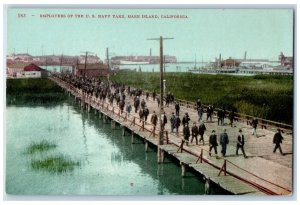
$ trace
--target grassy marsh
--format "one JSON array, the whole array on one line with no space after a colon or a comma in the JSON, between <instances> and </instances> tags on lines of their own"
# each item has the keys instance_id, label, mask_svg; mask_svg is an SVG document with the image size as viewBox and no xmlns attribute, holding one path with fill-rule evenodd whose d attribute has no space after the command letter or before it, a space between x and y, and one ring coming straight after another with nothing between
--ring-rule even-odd
<instances>
[{"instance_id":1,"label":"grassy marsh","mask_svg":"<svg viewBox=\"0 0 300 205\"><path fill-rule=\"evenodd\" d=\"M55 173L60 173L64 172L71 171L73 170L75 166L80 166L80 163L72 160L65 156L61 155L57 156L51 156L44 159L34 160L31 161L31 167L38 170L43 170Z\"/></svg>"},{"instance_id":2,"label":"grassy marsh","mask_svg":"<svg viewBox=\"0 0 300 205\"><path fill-rule=\"evenodd\" d=\"M195 102L199 97L204 105L212 104L216 107L224 107L229 110L233 109L238 112L284 123L292 124L293 120L293 76L264 75L250 76L211 75L207 74L177 73L166 73L165 75L167 91L173 93L176 98ZM159 92L159 73L122 71L110 78L111 80L138 88L141 88L146 90Z\"/></svg>"},{"instance_id":3,"label":"grassy marsh","mask_svg":"<svg viewBox=\"0 0 300 205\"><path fill-rule=\"evenodd\" d=\"M43 152L53 149L57 147L58 146L45 140L44 140L39 143L33 143L28 146L25 152L27 154L33 154L39 152Z\"/></svg>"}]
</instances>

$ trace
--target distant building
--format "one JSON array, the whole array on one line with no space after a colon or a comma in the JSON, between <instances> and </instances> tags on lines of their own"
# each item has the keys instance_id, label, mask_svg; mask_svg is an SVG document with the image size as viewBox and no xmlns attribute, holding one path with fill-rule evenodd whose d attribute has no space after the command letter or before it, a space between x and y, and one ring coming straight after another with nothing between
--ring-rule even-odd
<instances>
[{"instance_id":1,"label":"distant building","mask_svg":"<svg viewBox=\"0 0 300 205\"><path fill-rule=\"evenodd\" d=\"M25 67L31 63L18 62L14 62L12 63L7 63L7 69L6 71L7 77L16 77L17 72L20 72L24 70L24 66Z\"/></svg>"},{"instance_id":2,"label":"distant building","mask_svg":"<svg viewBox=\"0 0 300 205\"><path fill-rule=\"evenodd\" d=\"M87 64L85 70L85 64L79 64L75 66L75 75L80 76L84 76L84 72L86 77L101 77L105 76L105 77L109 75L110 71L107 64L97 63L95 64Z\"/></svg>"},{"instance_id":3,"label":"distant building","mask_svg":"<svg viewBox=\"0 0 300 205\"><path fill-rule=\"evenodd\" d=\"M47 71L32 63L14 63L16 64L7 65L7 77L14 78L35 78L48 77L48 71Z\"/></svg>"},{"instance_id":4,"label":"distant building","mask_svg":"<svg viewBox=\"0 0 300 205\"><path fill-rule=\"evenodd\" d=\"M111 57L111 63L114 64L156 64L160 63L160 56L113 56L115 57ZM175 63L177 62L177 58L174 56L165 55L164 58L165 63Z\"/></svg>"},{"instance_id":5,"label":"distant building","mask_svg":"<svg viewBox=\"0 0 300 205\"><path fill-rule=\"evenodd\" d=\"M293 57L289 57L285 56L281 51L281 53L278 58L279 58L281 65L282 66L291 68L292 66L293 68Z\"/></svg>"},{"instance_id":6,"label":"distant building","mask_svg":"<svg viewBox=\"0 0 300 205\"><path fill-rule=\"evenodd\" d=\"M87 62L88 64L92 64L103 63L97 55L93 56L94 55L88 55L87 58ZM78 58L79 65L80 64L84 64L85 62L85 55L80 55Z\"/></svg>"},{"instance_id":7,"label":"distant building","mask_svg":"<svg viewBox=\"0 0 300 205\"><path fill-rule=\"evenodd\" d=\"M239 66L241 62L231 58L221 61L221 67L237 67Z\"/></svg>"},{"instance_id":8,"label":"distant building","mask_svg":"<svg viewBox=\"0 0 300 205\"><path fill-rule=\"evenodd\" d=\"M7 60L10 60L18 62L32 62L33 60L33 56L32 56L27 53L23 53L25 54L12 54L8 56L7 55Z\"/></svg>"}]
</instances>

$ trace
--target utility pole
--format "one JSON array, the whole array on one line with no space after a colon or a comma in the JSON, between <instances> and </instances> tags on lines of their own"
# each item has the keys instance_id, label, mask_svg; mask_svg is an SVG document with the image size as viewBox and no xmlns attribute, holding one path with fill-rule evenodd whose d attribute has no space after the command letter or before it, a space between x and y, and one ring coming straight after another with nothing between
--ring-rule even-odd
<instances>
[{"instance_id":1,"label":"utility pole","mask_svg":"<svg viewBox=\"0 0 300 205\"><path fill-rule=\"evenodd\" d=\"M85 58L84 71L84 81L86 77L86 70L87 60L87 56L88 52L86 52Z\"/></svg>"},{"instance_id":2,"label":"utility pole","mask_svg":"<svg viewBox=\"0 0 300 205\"><path fill-rule=\"evenodd\" d=\"M88 54L94 54L94 53L87 51L83 52L83 51L80 53L85 53L85 59L84 68L84 72L83 77L85 82L86 76L86 72L87 62L87 58Z\"/></svg>"},{"instance_id":3,"label":"utility pole","mask_svg":"<svg viewBox=\"0 0 300 205\"><path fill-rule=\"evenodd\" d=\"M62 53L60 60L60 75L62 72L62 63L63 55Z\"/></svg>"},{"instance_id":4,"label":"utility pole","mask_svg":"<svg viewBox=\"0 0 300 205\"><path fill-rule=\"evenodd\" d=\"M106 48L106 57L108 66L108 70L110 70L109 56L109 48Z\"/></svg>"},{"instance_id":5,"label":"utility pole","mask_svg":"<svg viewBox=\"0 0 300 205\"><path fill-rule=\"evenodd\" d=\"M162 152L159 145L162 145L163 143L163 129L164 131L163 122L163 115L164 111L163 102L164 91L163 74L163 63L164 59L163 50L163 40L173 39L175 38L163 38L161 35L160 38L156 38L148 39L146 40L159 40L160 44L160 111L159 115L160 123L159 137L158 140L158 163L161 163L162 161Z\"/></svg>"}]
</instances>

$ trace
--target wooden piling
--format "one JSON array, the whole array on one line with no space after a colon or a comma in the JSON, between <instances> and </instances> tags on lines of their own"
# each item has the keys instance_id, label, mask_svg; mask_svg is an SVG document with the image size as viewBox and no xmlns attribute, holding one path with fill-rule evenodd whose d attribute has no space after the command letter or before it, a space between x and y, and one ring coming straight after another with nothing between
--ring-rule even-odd
<instances>
[{"instance_id":1,"label":"wooden piling","mask_svg":"<svg viewBox=\"0 0 300 205\"><path fill-rule=\"evenodd\" d=\"M148 152L148 148L149 144L148 146L148 141L145 141L145 152Z\"/></svg>"},{"instance_id":2,"label":"wooden piling","mask_svg":"<svg viewBox=\"0 0 300 205\"><path fill-rule=\"evenodd\" d=\"M103 123L106 123L107 121L107 116L105 114L103 117Z\"/></svg>"},{"instance_id":3,"label":"wooden piling","mask_svg":"<svg viewBox=\"0 0 300 205\"><path fill-rule=\"evenodd\" d=\"M122 135L125 136L125 126L123 126L122 129Z\"/></svg>"},{"instance_id":4,"label":"wooden piling","mask_svg":"<svg viewBox=\"0 0 300 205\"><path fill-rule=\"evenodd\" d=\"M116 123L114 120L111 120L111 128L114 129L115 129Z\"/></svg>"},{"instance_id":5,"label":"wooden piling","mask_svg":"<svg viewBox=\"0 0 300 205\"><path fill-rule=\"evenodd\" d=\"M163 162L163 156L162 158L163 153L162 155L163 151L159 146L158 144L158 161L156 162L161 163Z\"/></svg>"},{"instance_id":6,"label":"wooden piling","mask_svg":"<svg viewBox=\"0 0 300 205\"><path fill-rule=\"evenodd\" d=\"M134 144L134 132L132 130L131 137L131 144Z\"/></svg>"},{"instance_id":7,"label":"wooden piling","mask_svg":"<svg viewBox=\"0 0 300 205\"><path fill-rule=\"evenodd\" d=\"M164 150L162 150L161 157L161 162L163 163L165 158L165 154Z\"/></svg>"},{"instance_id":8,"label":"wooden piling","mask_svg":"<svg viewBox=\"0 0 300 205\"><path fill-rule=\"evenodd\" d=\"M185 164L181 162L181 168L182 172L181 173L182 177L185 177L186 175L186 165Z\"/></svg>"}]
</instances>

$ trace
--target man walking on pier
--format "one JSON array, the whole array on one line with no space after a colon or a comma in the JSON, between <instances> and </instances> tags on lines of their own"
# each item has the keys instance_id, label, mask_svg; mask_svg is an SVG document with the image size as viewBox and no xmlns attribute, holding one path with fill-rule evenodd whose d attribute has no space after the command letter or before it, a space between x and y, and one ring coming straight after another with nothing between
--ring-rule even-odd
<instances>
[{"instance_id":1,"label":"man walking on pier","mask_svg":"<svg viewBox=\"0 0 300 205\"><path fill-rule=\"evenodd\" d=\"M137 111L140 105L140 101L138 96L136 96L134 100L135 113L137 113Z\"/></svg>"},{"instance_id":2,"label":"man walking on pier","mask_svg":"<svg viewBox=\"0 0 300 205\"><path fill-rule=\"evenodd\" d=\"M235 117L235 114L233 110L231 110L231 113L230 111L228 118L229 116L230 123L231 128L233 126L233 122Z\"/></svg>"},{"instance_id":3,"label":"man walking on pier","mask_svg":"<svg viewBox=\"0 0 300 205\"><path fill-rule=\"evenodd\" d=\"M244 134L243 136L242 131L243 130L239 129L239 134L237 138L236 153L237 156L238 154L238 150L241 149L243 154L246 159L247 157L244 150Z\"/></svg>"},{"instance_id":4,"label":"man walking on pier","mask_svg":"<svg viewBox=\"0 0 300 205\"><path fill-rule=\"evenodd\" d=\"M198 116L198 121L200 122L202 120L202 116L203 112L201 111L203 111L200 99L198 99L196 103L196 108Z\"/></svg>"},{"instance_id":5,"label":"man walking on pier","mask_svg":"<svg viewBox=\"0 0 300 205\"><path fill-rule=\"evenodd\" d=\"M253 134L256 138L257 136L256 130L257 128L258 122L257 118L255 118L252 120L252 125L253 129L252 136Z\"/></svg>"},{"instance_id":6,"label":"man walking on pier","mask_svg":"<svg viewBox=\"0 0 300 205\"><path fill-rule=\"evenodd\" d=\"M199 144L202 140L203 144L204 146L204 136L203 138L204 134L204 133L206 129L206 125L205 127L204 122L202 122L199 127L199 131L198 129L200 137L199 142Z\"/></svg>"},{"instance_id":7,"label":"man walking on pier","mask_svg":"<svg viewBox=\"0 0 300 205\"><path fill-rule=\"evenodd\" d=\"M188 145L190 134L190 130L188 126L188 124L183 124L184 126L183 131L184 139L186 143L187 147Z\"/></svg>"},{"instance_id":8,"label":"man walking on pier","mask_svg":"<svg viewBox=\"0 0 300 205\"><path fill-rule=\"evenodd\" d=\"M194 137L196 140L196 145L198 145L198 136L197 138L199 131L198 133L198 128L196 124L196 122L193 123L192 131L192 135L191 142L192 144Z\"/></svg>"},{"instance_id":9,"label":"man walking on pier","mask_svg":"<svg viewBox=\"0 0 300 205\"><path fill-rule=\"evenodd\" d=\"M149 108L148 110L147 105L144 110L144 117L146 122L149 114Z\"/></svg>"},{"instance_id":10,"label":"man walking on pier","mask_svg":"<svg viewBox=\"0 0 300 205\"><path fill-rule=\"evenodd\" d=\"M175 121L176 134L178 135L179 133L179 127L181 123L181 121L179 115L177 115Z\"/></svg>"},{"instance_id":11,"label":"man walking on pier","mask_svg":"<svg viewBox=\"0 0 300 205\"><path fill-rule=\"evenodd\" d=\"M187 112L186 112L184 117L183 117L182 122L183 126L185 124L189 125L188 124L190 120L190 118Z\"/></svg>"},{"instance_id":12,"label":"man walking on pier","mask_svg":"<svg viewBox=\"0 0 300 205\"><path fill-rule=\"evenodd\" d=\"M139 112L140 124L143 119L144 117L144 109L140 109Z\"/></svg>"},{"instance_id":13,"label":"man walking on pier","mask_svg":"<svg viewBox=\"0 0 300 205\"><path fill-rule=\"evenodd\" d=\"M153 113L151 117L151 122L153 125L155 130L155 126L156 128L158 118L154 110Z\"/></svg>"},{"instance_id":14,"label":"man walking on pier","mask_svg":"<svg viewBox=\"0 0 300 205\"><path fill-rule=\"evenodd\" d=\"M229 139L227 133L226 134L226 130L225 128L223 132L220 136L220 143L222 147L221 152L223 157L227 156L226 155L227 144L229 143Z\"/></svg>"},{"instance_id":15,"label":"man walking on pier","mask_svg":"<svg viewBox=\"0 0 300 205\"><path fill-rule=\"evenodd\" d=\"M207 120L206 118L207 122L209 118L211 122L212 120L213 108L210 104L207 109Z\"/></svg>"},{"instance_id":16,"label":"man walking on pier","mask_svg":"<svg viewBox=\"0 0 300 205\"><path fill-rule=\"evenodd\" d=\"M130 113L132 108L130 104L130 103L129 101L126 107L126 111L128 112L129 115Z\"/></svg>"},{"instance_id":17,"label":"man walking on pier","mask_svg":"<svg viewBox=\"0 0 300 205\"><path fill-rule=\"evenodd\" d=\"M274 136L273 140L273 144L275 144L275 149L274 147L273 153L275 153L277 149L278 147L281 155L284 155L282 151L280 143L281 145L283 138L284 137L282 137L280 129L278 127L277 131Z\"/></svg>"},{"instance_id":18,"label":"man walking on pier","mask_svg":"<svg viewBox=\"0 0 300 205\"><path fill-rule=\"evenodd\" d=\"M209 142L210 146L209 151L209 156L211 156L211 150L214 149L216 156L217 154L217 148L218 144L217 141L217 137L215 133L215 130L212 130L212 133L209 138Z\"/></svg>"},{"instance_id":19,"label":"man walking on pier","mask_svg":"<svg viewBox=\"0 0 300 205\"><path fill-rule=\"evenodd\" d=\"M171 129L172 134L174 131L173 131L175 127L176 115L175 117L174 112L172 112L172 115L170 119Z\"/></svg>"},{"instance_id":20,"label":"man walking on pier","mask_svg":"<svg viewBox=\"0 0 300 205\"><path fill-rule=\"evenodd\" d=\"M162 126L164 130L165 128L166 123L167 125L167 117L165 113L164 111L163 116L160 117L162 117L161 121L162 119Z\"/></svg>"},{"instance_id":21,"label":"man walking on pier","mask_svg":"<svg viewBox=\"0 0 300 205\"><path fill-rule=\"evenodd\" d=\"M179 116L180 106L178 102L176 102L175 107L176 112L176 116Z\"/></svg>"}]
</instances>

